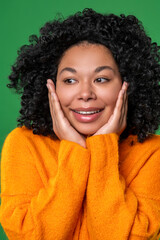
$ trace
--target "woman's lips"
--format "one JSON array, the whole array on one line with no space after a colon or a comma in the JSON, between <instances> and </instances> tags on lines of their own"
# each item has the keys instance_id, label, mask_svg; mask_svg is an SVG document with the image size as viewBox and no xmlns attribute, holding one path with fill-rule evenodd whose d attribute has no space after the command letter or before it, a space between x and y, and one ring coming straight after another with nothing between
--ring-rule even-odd
<instances>
[{"instance_id":1,"label":"woman's lips","mask_svg":"<svg viewBox=\"0 0 160 240\"><path fill-rule=\"evenodd\" d=\"M73 116L75 117L78 122L85 123L89 123L95 121L101 116L103 109L97 108L79 108L77 109L72 109Z\"/></svg>"}]
</instances>

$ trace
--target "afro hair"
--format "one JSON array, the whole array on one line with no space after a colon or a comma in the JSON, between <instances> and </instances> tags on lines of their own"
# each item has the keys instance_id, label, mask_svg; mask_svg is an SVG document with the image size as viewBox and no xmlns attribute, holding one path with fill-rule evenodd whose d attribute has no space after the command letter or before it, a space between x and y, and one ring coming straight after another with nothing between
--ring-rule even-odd
<instances>
[{"instance_id":1,"label":"afro hair","mask_svg":"<svg viewBox=\"0 0 160 240\"><path fill-rule=\"evenodd\" d=\"M117 64L123 81L129 82L128 97L128 104L127 127L121 135L121 139L125 139L129 134L138 135L138 142L142 142L148 137L155 133L160 123L160 66L159 62L160 58L160 48L156 43L152 43L151 38L147 36L141 22L133 15L126 16L122 14L119 16L112 14L100 14L91 9L85 9L81 12L79 12L65 19L60 18L45 24L40 30L40 36L33 35L29 37L29 44L22 46L18 52L18 56L15 63L12 67L12 71L9 77L10 82L7 86L10 88L15 88L17 92L22 94L21 101L20 117L18 119L18 126L25 126L30 129L32 129L34 134L50 135L56 137L53 131L51 115L50 114L48 98L48 91L46 86L46 82L48 78L52 79L56 85L57 68L60 60L66 50L70 47L85 41L94 44L102 44L110 50Z\"/></svg>"}]
</instances>

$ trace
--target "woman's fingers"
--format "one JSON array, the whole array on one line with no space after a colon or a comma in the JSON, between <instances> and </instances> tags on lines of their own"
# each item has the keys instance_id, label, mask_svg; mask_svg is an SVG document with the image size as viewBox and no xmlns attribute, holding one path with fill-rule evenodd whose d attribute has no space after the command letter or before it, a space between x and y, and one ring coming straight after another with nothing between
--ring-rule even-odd
<instances>
[{"instance_id":1,"label":"woman's fingers","mask_svg":"<svg viewBox=\"0 0 160 240\"><path fill-rule=\"evenodd\" d=\"M124 92L123 95L123 100L121 108L120 117L120 121L119 119L120 125L120 126L124 124L123 123L125 118L125 112L126 106L125 108L126 100L126 92Z\"/></svg>"},{"instance_id":2,"label":"woman's fingers","mask_svg":"<svg viewBox=\"0 0 160 240\"><path fill-rule=\"evenodd\" d=\"M113 116L114 114L114 119L117 123L117 120L120 124L122 122L124 114L125 108L126 93L127 89L127 86L124 82L123 85L119 93L118 97L114 111Z\"/></svg>"},{"instance_id":3,"label":"woman's fingers","mask_svg":"<svg viewBox=\"0 0 160 240\"><path fill-rule=\"evenodd\" d=\"M52 81L50 80L48 80L47 83L47 85L49 89L49 97L50 105L53 116L57 118L64 117L64 115L61 108L58 98L55 91L55 87Z\"/></svg>"},{"instance_id":4,"label":"woman's fingers","mask_svg":"<svg viewBox=\"0 0 160 240\"><path fill-rule=\"evenodd\" d=\"M121 89L117 100L114 112L116 118L119 117L120 119L121 115L123 108L124 100L124 96L125 92L124 89Z\"/></svg>"},{"instance_id":5,"label":"woman's fingers","mask_svg":"<svg viewBox=\"0 0 160 240\"><path fill-rule=\"evenodd\" d=\"M61 141L63 139L68 140L79 143L80 145L84 147L86 146L85 141L85 140L71 125L68 120L65 116L62 109L57 95L55 89L54 85L52 81L53 80L47 80L47 87L49 91L48 93L49 103L52 120L53 125L53 129L55 133Z\"/></svg>"},{"instance_id":6,"label":"woman's fingers","mask_svg":"<svg viewBox=\"0 0 160 240\"><path fill-rule=\"evenodd\" d=\"M57 96L55 92L52 92L51 95L51 103L53 111L54 116L58 121L59 119L64 117L64 115L60 106L60 104Z\"/></svg>"},{"instance_id":7,"label":"woman's fingers","mask_svg":"<svg viewBox=\"0 0 160 240\"><path fill-rule=\"evenodd\" d=\"M127 92L128 84L126 83L124 83L122 89L124 91L123 94L123 104L122 102L120 117L119 124L121 128L121 131L119 132L121 132L125 129L127 120L127 115L128 103L128 99Z\"/></svg>"},{"instance_id":8,"label":"woman's fingers","mask_svg":"<svg viewBox=\"0 0 160 240\"><path fill-rule=\"evenodd\" d=\"M124 123L127 123L127 119L128 105L128 95L126 91L125 101L124 106L124 114L125 120L126 122Z\"/></svg>"},{"instance_id":9,"label":"woman's fingers","mask_svg":"<svg viewBox=\"0 0 160 240\"><path fill-rule=\"evenodd\" d=\"M95 135L100 134L104 134L113 133L121 134L125 128L126 127L127 111L127 107L128 103L127 98L127 92L128 84L124 82L122 87L119 93L117 101L115 107L114 111L108 122L100 129L99 129Z\"/></svg>"},{"instance_id":10,"label":"woman's fingers","mask_svg":"<svg viewBox=\"0 0 160 240\"><path fill-rule=\"evenodd\" d=\"M61 128L65 128L66 122L66 118L65 120L64 115L59 102L58 98L56 94L54 85L52 81L50 80L47 81L47 86L49 90L49 100L50 108L52 119L54 132L61 138L61 134L62 130L65 131Z\"/></svg>"}]
</instances>

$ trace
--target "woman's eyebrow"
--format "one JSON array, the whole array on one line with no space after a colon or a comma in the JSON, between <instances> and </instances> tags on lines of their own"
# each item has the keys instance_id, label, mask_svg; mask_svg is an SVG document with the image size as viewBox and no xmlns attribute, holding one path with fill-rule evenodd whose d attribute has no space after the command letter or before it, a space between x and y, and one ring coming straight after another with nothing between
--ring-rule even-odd
<instances>
[{"instance_id":1,"label":"woman's eyebrow","mask_svg":"<svg viewBox=\"0 0 160 240\"><path fill-rule=\"evenodd\" d=\"M110 70L114 72L115 72L113 68L109 66L100 66L96 68L94 72L98 73L99 72L106 69ZM70 71L68 72L76 73L77 71L73 68L70 67L66 67L64 68L60 71L60 75L65 71Z\"/></svg>"},{"instance_id":2,"label":"woman's eyebrow","mask_svg":"<svg viewBox=\"0 0 160 240\"><path fill-rule=\"evenodd\" d=\"M114 72L115 72L113 68L109 66L99 66L101 67L97 67L95 70L96 74L97 73L101 71L106 69L111 70Z\"/></svg>"},{"instance_id":3,"label":"woman's eyebrow","mask_svg":"<svg viewBox=\"0 0 160 240\"><path fill-rule=\"evenodd\" d=\"M60 73L61 74L65 71L70 71L68 72L76 73L76 70L74 68L68 67L66 67L62 69Z\"/></svg>"}]
</instances>

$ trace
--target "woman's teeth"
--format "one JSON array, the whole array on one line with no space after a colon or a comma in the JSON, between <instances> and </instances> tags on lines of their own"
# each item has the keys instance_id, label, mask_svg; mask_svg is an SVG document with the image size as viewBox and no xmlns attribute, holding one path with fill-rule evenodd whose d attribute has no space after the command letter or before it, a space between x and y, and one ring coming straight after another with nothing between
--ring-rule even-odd
<instances>
[{"instance_id":1,"label":"woman's teeth","mask_svg":"<svg viewBox=\"0 0 160 240\"><path fill-rule=\"evenodd\" d=\"M73 111L79 114L85 115L89 115L97 113L101 111L102 110L92 111L77 111L75 110Z\"/></svg>"}]
</instances>

